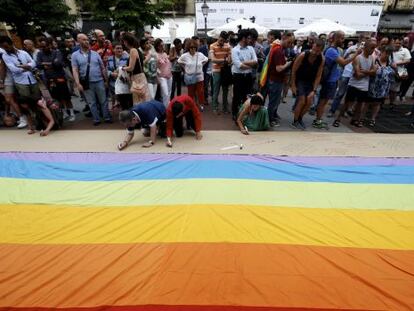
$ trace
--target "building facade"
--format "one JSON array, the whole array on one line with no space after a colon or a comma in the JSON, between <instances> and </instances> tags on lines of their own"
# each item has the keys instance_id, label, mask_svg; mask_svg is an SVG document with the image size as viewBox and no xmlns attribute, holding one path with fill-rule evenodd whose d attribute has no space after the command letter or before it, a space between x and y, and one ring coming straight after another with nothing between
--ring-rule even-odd
<instances>
[{"instance_id":1,"label":"building facade","mask_svg":"<svg viewBox=\"0 0 414 311\"><path fill-rule=\"evenodd\" d=\"M390 35L404 35L410 32L414 31L414 0L387 0L384 5L384 10L380 21L379 30L380 33Z\"/></svg>"},{"instance_id":2,"label":"building facade","mask_svg":"<svg viewBox=\"0 0 414 311\"><path fill-rule=\"evenodd\" d=\"M245 1L235 0L215 0L206 2L209 7L209 13L207 17L207 28L210 29L223 25L231 20L235 20L241 18L249 19L262 26L272 29L293 31L303 27L319 19L325 18L352 28L359 32L376 32L378 27L379 20L381 16L384 4L384 0L249 0ZM196 11L197 29L202 29L205 27L204 18L201 11L203 0L196 0Z\"/></svg>"}]
</instances>

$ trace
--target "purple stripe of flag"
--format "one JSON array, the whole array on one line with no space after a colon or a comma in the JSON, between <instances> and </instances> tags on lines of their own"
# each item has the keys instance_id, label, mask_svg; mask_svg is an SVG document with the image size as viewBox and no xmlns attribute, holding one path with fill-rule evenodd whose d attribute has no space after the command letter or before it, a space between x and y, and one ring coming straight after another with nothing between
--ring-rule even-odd
<instances>
[{"instance_id":1,"label":"purple stripe of flag","mask_svg":"<svg viewBox=\"0 0 414 311\"><path fill-rule=\"evenodd\" d=\"M308 165L331 166L370 165L404 165L409 166L414 165L414 158L395 158L373 157L302 157L255 155L213 154L152 154L130 153L36 153L14 152L0 153L0 159L10 159L49 162L89 163L127 163L145 161L145 162L160 161L210 160L233 161L264 162L276 162Z\"/></svg>"}]
</instances>

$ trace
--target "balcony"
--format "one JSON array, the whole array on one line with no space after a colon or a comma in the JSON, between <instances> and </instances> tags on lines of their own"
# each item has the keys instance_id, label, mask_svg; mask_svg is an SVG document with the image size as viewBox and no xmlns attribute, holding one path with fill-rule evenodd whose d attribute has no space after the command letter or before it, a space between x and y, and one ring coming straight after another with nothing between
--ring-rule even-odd
<instances>
[{"instance_id":1,"label":"balcony","mask_svg":"<svg viewBox=\"0 0 414 311\"><path fill-rule=\"evenodd\" d=\"M386 9L386 12L395 13L410 13L414 12L414 0L393 0L395 1L391 1L391 2Z\"/></svg>"}]
</instances>

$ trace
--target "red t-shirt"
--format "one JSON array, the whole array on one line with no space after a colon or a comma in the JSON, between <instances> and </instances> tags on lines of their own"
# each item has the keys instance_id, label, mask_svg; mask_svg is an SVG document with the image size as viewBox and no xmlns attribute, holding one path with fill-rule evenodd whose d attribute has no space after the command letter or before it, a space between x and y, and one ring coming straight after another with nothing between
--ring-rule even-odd
<instances>
[{"instance_id":1,"label":"red t-shirt","mask_svg":"<svg viewBox=\"0 0 414 311\"><path fill-rule=\"evenodd\" d=\"M202 123L201 114L197 106L194 101L190 96L186 95L180 95L182 96L177 96L172 99L169 104L166 111L167 129L166 128L167 137L173 137L173 128L174 116L172 111L172 107L175 102L181 102L184 106L183 110L184 114L190 113L194 114L193 115L195 126L195 131L197 132L201 131Z\"/></svg>"},{"instance_id":2,"label":"red t-shirt","mask_svg":"<svg viewBox=\"0 0 414 311\"><path fill-rule=\"evenodd\" d=\"M286 60L283 48L278 48L276 49L275 49L271 56L273 56L269 60L269 80L275 82L283 82L285 76L285 72L284 71L280 72L277 72L276 67L277 66L284 65L286 64Z\"/></svg>"},{"instance_id":3,"label":"red t-shirt","mask_svg":"<svg viewBox=\"0 0 414 311\"><path fill-rule=\"evenodd\" d=\"M109 56L112 56L113 54L113 48L111 43L107 44L103 44L105 45L102 47L100 47L98 43L95 43L91 48L91 50L98 52L105 66L107 65L108 60Z\"/></svg>"}]
</instances>

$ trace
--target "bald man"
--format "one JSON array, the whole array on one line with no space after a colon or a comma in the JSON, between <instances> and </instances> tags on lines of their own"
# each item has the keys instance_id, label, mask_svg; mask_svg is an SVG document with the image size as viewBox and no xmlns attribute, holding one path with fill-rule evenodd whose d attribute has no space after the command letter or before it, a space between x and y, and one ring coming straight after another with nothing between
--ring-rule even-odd
<instances>
[{"instance_id":1,"label":"bald man","mask_svg":"<svg viewBox=\"0 0 414 311\"><path fill-rule=\"evenodd\" d=\"M108 40L106 40L104 32L102 30L96 29L94 33L95 33L96 42L91 48L91 50L96 51L100 56L105 66L107 66L108 60L109 57L113 55L113 48L111 42Z\"/></svg>"},{"instance_id":2,"label":"bald man","mask_svg":"<svg viewBox=\"0 0 414 311\"><path fill-rule=\"evenodd\" d=\"M340 77L340 72L337 65L338 64L343 67L354 61L356 57L362 53L361 48L352 56L346 59L340 55L339 48L342 48L345 37L345 33L341 31L336 31L332 37L332 42L329 48L324 53L325 58L324 71L321 82L320 100L317 109L317 115L312 124L314 128L323 129L328 127L327 123L323 122L322 119L328 101L333 99L336 93L337 83Z\"/></svg>"},{"instance_id":3,"label":"bald man","mask_svg":"<svg viewBox=\"0 0 414 311\"><path fill-rule=\"evenodd\" d=\"M28 39L27 39L23 41L24 50L32 57L34 61L37 61L37 56L39 52L39 49L36 49L33 41Z\"/></svg>"},{"instance_id":4,"label":"bald man","mask_svg":"<svg viewBox=\"0 0 414 311\"><path fill-rule=\"evenodd\" d=\"M112 118L108 109L108 100L105 85L108 81L107 77L107 73L102 60L98 53L89 49L90 47L88 37L84 34L80 33L77 37L77 40L80 46L80 49L74 52L71 60L74 80L79 91L84 93L86 100L90 107L92 113L94 125L97 126L101 123L101 117L99 111L102 112L105 123L112 123Z\"/></svg>"}]
</instances>

